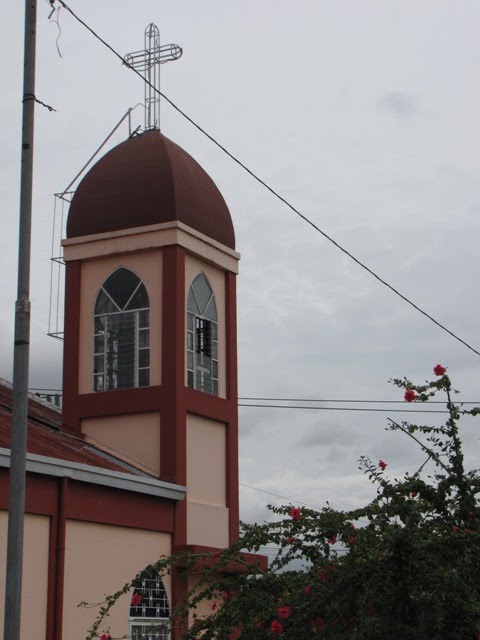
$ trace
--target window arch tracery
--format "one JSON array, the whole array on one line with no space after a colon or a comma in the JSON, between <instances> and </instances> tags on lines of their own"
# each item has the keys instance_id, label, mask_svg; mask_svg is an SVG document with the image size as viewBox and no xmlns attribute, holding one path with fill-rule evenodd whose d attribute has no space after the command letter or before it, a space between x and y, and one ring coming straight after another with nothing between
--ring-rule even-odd
<instances>
[{"instance_id":1,"label":"window arch tracery","mask_svg":"<svg viewBox=\"0 0 480 640\"><path fill-rule=\"evenodd\" d=\"M94 390L97 391L148 386L150 379L150 342L149 299L145 286L137 275L125 267L120 267L107 278L97 294L94 311Z\"/></svg>"},{"instance_id":2,"label":"window arch tracery","mask_svg":"<svg viewBox=\"0 0 480 640\"><path fill-rule=\"evenodd\" d=\"M190 288L187 301L187 386L218 396L218 326L216 302L213 292L204 274L200 273L194 279Z\"/></svg>"},{"instance_id":3,"label":"window arch tracery","mask_svg":"<svg viewBox=\"0 0 480 640\"><path fill-rule=\"evenodd\" d=\"M135 588L131 598L130 611L130 636L131 640L170 640L170 610L167 592L160 576L156 575L152 575L152 577L143 578L141 584Z\"/></svg>"}]
</instances>

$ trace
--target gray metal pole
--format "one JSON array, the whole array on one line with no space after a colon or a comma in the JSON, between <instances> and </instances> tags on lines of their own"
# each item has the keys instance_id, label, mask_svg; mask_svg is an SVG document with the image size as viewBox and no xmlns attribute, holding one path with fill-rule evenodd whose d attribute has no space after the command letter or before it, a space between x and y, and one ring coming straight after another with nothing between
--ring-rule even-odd
<instances>
[{"instance_id":1,"label":"gray metal pole","mask_svg":"<svg viewBox=\"0 0 480 640\"><path fill-rule=\"evenodd\" d=\"M30 284L30 257L33 159L35 76L36 16L36 0L25 0L24 70L20 205L18 271L17 300L15 306L15 328L11 451L6 583L4 622L4 640L20 640L21 593L26 473L26 441L27 437L30 312L29 290Z\"/></svg>"}]
</instances>

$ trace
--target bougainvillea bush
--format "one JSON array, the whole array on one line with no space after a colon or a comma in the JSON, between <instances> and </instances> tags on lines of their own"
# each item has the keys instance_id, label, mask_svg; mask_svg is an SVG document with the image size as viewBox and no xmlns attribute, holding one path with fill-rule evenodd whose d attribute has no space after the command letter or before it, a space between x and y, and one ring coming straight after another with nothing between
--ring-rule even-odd
<instances>
[{"instance_id":1,"label":"bougainvillea bush","mask_svg":"<svg viewBox=\"0 0 480 640\"><path fill-rule=\"evenodd\" d=\"M185 602L178 603L172 624L180 628L188 611L195 624L182 632L188 640L232 637L256 640L278 638L282 640L480 640L480 511L478 501L480 478L478 472L465 470L459 428L463 414L478 415L479 409L465 410L457 403L445 367L436 365L434 380L417 385L404 378L391 381L400 389L406 402L426 402L435 396L443 397L447 405L446 422L436 427L390 421L388 428L414 440L426 458L419 469L396 480L389 475L388 461L360 458L360 466L377 489L376 497L365 507L349 511L339 511L327 505L320 511L290 506L269 507L279 517L276 521L262 524L244 525L239 543L215 555L215 562L206 563L203 556L161 559L154 568L162 572L179 571L198 572L199 580L195 592L188 593ZM279 552L266 570L251 564L248 572L224 573L235 559L239 565L249 563L241 551L255 552L266 545L274 546ZM96 629L100 629L102 621L100 616Z\"/></svg>"}]
</instances>

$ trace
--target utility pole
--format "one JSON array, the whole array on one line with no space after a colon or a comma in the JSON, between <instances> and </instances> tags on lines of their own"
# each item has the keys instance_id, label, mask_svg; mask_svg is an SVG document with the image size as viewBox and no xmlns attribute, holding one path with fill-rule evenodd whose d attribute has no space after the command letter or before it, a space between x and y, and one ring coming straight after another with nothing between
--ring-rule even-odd
<instances>
[{"instance_id":1,"label":"utility pole","mask_svg":"<svg viewBox=\"0 0 480 640\"><path fill-rule=\"evenodd\" d=\"M15 305L15 327L11 448L7 558L4 622L4 640L19 640L20 633L23 545L26 473L26 454L28 403L29 346L30 336L30 302L29 297L32 193L35 81L36 17L36 0L25 0L24 68L21 166L18 273L17 298Z\"/></svg>"}]
</instances>

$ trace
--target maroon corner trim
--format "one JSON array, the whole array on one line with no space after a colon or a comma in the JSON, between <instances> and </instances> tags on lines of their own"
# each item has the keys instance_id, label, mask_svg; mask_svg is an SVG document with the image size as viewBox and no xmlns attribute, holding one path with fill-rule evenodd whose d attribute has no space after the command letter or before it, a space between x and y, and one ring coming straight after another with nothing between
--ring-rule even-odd
<instances>
[{"instance_id":1,"label":"maroon corner trim","mask_svg":"<svg viewBox=\"0 0 480 640\"><path fill-rule=\"evenodd\" d=\"M46 640L53 640L55 631L55 610L56 588L55 582L56 576L56 557L55 552L56 548L58 524L56 513L55 515L50 517L49 528L49 540L48 563L47 606L46 631Z\"/></svg>"},{"instance_id":2,"label":"maroon corner trim","mask_svg":"<svg viewBox=\"0 0 480 640\"><path fill-rule=\"evenodd\" d=\"M185 387L185 404L186 412L194 414L221 422L228 423L231 418L231 403L227 400L189 387Z\"/></svg>"},{"instance_id":3,"label":"maroon corner trim","mask_svg":"<svg viewBox=\"0 0 480 640\"><path fill-rule=\"evenodd\" d=\"M227 431L226 454L226 487L227 505L229 509L229 540L231 544L238 539L239 533L239 483L238 460L238 392L237 369L237 325L236 302L236 275L228 271L225 276L226 324L226 352L227 356L226 369L226 374L227 397L229 401L230 411L229 422Z\"/></svg>"},{"instance_id":4,"label":"maroon corner trim","mask_svg":"<svg viewBox=\"0 0 480 640\"><path fill-rule=\"evenodd\" d=\"M223 570L227 573L249 573L251 569L256 569L265 570L268 565L268 557L260 554L254 554L246 552L239 552L239 556L243 562L237 562L234 560L229 561L227 565ZM186 545L174 546L172 550L172 554L187 553L208 556L201 560L198 569L213 567L218 561L217 557L222 550L221 548L198 545Z\"/></svg>"},{"instance_id":5,"label":"maroon corner trim","mask_svg":"<svg viewBox=\"0 0 480 640\"><path fill-rule=\"evenodd\" d=\"M104 392L95 392L84 394L77 394L72 400L72 405L74 413L78 420L84 418L104 416L111 416L123 414L142 413L150 411L160 410L163 402L164 389L159 386L146 387L112 390Z\"/></svg>"},{"instance_id":6,"label":"maroon corner trim","mask_svg":"<svg viewBox=\"0 0 480 640\"><path fill-rule=\"evenodd\" d=\"M69 482L67 478L63 478L59 480L58 489L58 503L55 552L55 592L54 615L54 640L62 640L63 620L64 586L65 564L66 530L66 511L67 497Z\"/></svg>"},{"instance_id":7,"label":"maroon corner trim","mask_svg":"<svg viewBox=\"0 0 480 640\"><path fill-rule=\"evenodd\" d=\"M68 428L78 431L80 427L78 416L75 411L74 398L78 395L79 373L79 351L80 317L81 269L81 261L71 261L66 264L65 285L64 345L63 368L63 398L62 405L63 421Z\"/></svg>"},{"instance_id":8,"label":"maroon corner trim","mask_svg":"<svg viewBox=\"0 0 480 640\"><path fill-rule=\"evenodd\" d=\"M162 318L162 386L165 393L162 406L161 419L160 474L162 479L184 485L186 484L186 421L185 398L185 250L175 244L163 249ZM187 530L186 500L177 503L175 510L175 525L174 540L176 544L186 542Z\"/></svg>"}]
</instances>

